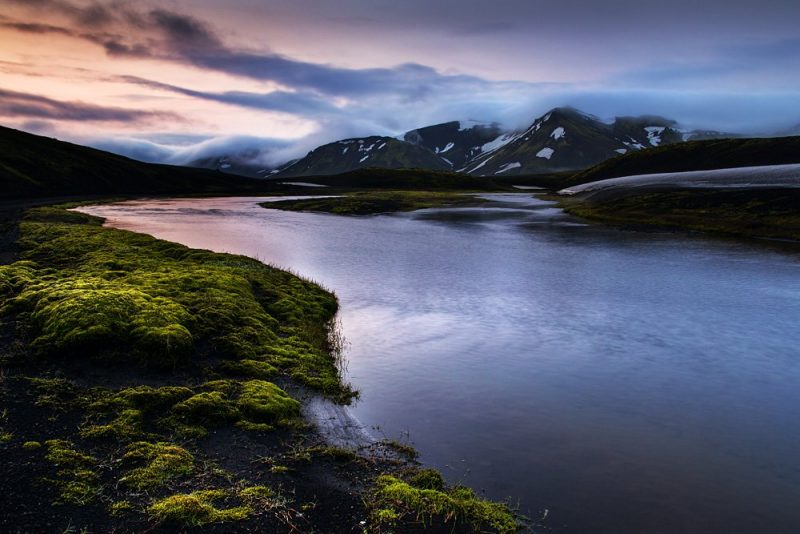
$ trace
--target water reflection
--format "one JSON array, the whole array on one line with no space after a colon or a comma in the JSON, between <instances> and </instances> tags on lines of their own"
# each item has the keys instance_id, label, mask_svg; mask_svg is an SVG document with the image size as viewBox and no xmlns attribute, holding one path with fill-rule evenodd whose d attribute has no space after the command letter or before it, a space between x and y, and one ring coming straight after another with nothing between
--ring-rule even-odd
<instances>
[{"instance_id":1,"label":"water reflection","mask_svg":"<svg viewBox=\"0 0 800 534\"><path fill-rule=\"evenodd\" d=\"M490 196L493 203L483 208L428 210L391 216L345 217L266 210L242 198L130 202L88 209L118 226L199 247L245 254L292 269L335 290L342 303L342 326L349 343L349 377L363 394L354 411L361 420L394 438L407 432L423 454L423 460L443 469L452 481L464 481L498 499L512 494L532 517L549 508L548 526L558 532L792 532L800 530L800 384L800 265L797 249L654 233L632 233L585 224L526 194Z\"/></svg>"}]
</instances>

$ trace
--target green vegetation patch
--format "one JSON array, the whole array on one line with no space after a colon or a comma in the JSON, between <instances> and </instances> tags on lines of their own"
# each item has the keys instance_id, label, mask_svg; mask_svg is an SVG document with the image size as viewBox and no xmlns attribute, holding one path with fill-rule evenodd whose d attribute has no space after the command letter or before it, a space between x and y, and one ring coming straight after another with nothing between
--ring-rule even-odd
<instances>
[{"instance_id":1,"label":"green vegetation patch","mask_svg":"<svg viewBox=\"0 0 800 534\"><path fill-rule=\"evenodd\" d=\"M402 211L410 211L427 208L443 207L474 206L482 204L487 201L472 195L463 193L420 191L368 191L351 193L342 196L312 199L288 200L273 202L262 203L261 207L297 211L307 211L324 212L341 215L361 215Z\"/></svg>"},{"instance_id":2,"label":"green vegetation patch","mask_svg":"<svg viewBox=\"0 0 800 534\"><path fill-rule=\"evenodd\" d=\"M188 451L174 444L163 442L152 443L146 442L137 442L128 446L125 454L122 458L123 462L140 464L119 480L134 489L147 490L162 486L172 479L177 477L189 475L194 471L194 458Z\"/></svg>"},{"instance_id":3,"label":"green vegetation patch","mask_svg":"<svg viewBox=\"0 0 800 534\"><path fill-rule=\"evenodd\" d=\"M292 398L284 391L273 383L259 380L251 380L243 384L241 393L237 401L237 407L249 421L272 424L290 424L292 419L299 417L300 413L300 403Z\"/></svg>"},{"instance_id":4,"label":"green vegetation patch","mask_svg":"<svg viewBox=\"0 0 800 534\"><path fill-rule=\"evenodd\" d=\"M318 334L326 330L337 309L336 297L315 284L248 258L196 250L130 232L102 228L96 218L58 208L50 207L29 210L20 226L19 244L24 261L0 268L1 314L15 316L26 331L36 354L47 358L81 360L89 357L102 364L139 363L154 367L196 366L207 356L230 362L219 367L226 373L260 379L283 373L308 386L343 400L354 394L341 380L336 355L331 353L327 338Z\"/></svg>"},{"instance_id":5,"label":"green vegetation patch","mask_svg":"<svg viewBox=\"0 0 800 534\"><path fill-rule=\"evenodd\" d=\"M98 475L96 471L97 461L94 457L78 451L71 442L64 440L49 440L44 443L49 448L45 458L57 468L58 479L50 481L57 489L59 493L58 503L65 503L83 505L93 502L100 492L101 488Z\"/></svg>"},{"instance_id":6,"label":"green vegetation patch","mask_svg":"<svg viewBox=\"0 0 800 534\"><path fill-rule=\"evenodd\" d=\"M737 236L800 240L800 189L779 189L709 190L696 189L635 195L599 202L566 199L562 200L562 207L571 214L612 224L677 228Z\"/></svg>"},{"instance_id":7,"label":"green vegetation patch","mask_svg":"<svg viewBox=\"0 0 800 534\"><path fill-rule=\"evenodd\" d=\"M390 529L396 522L410 520L424 526L452 523L454 531L467 528L483 532L487 530L500 533L512 533L518 530L519 526L515 516L506 505L487 501L479 498L468 488L456 487L449 490L430 488L439 482L428 474L421 477L414 477L410 483L393 476L383 475L377 479L370 507L372 511L371 516L375 526L379 530Z\"/></svg>"},{"instance_id":8,"label":"green vegetation patch","mask_svg":"<svg viewBox=\"0 0 800 534\"><path fill-rule=\"evenodd\" d=\"M253 511L248 505L227 508L217 508L214 503L225 499L230 495L222 490L205 490L190 493L173 495L157 501L148 508L149 515L155 520L169 523L184 527L198 527L213 523L246 520Z\"/></svg>"}]
</instances>

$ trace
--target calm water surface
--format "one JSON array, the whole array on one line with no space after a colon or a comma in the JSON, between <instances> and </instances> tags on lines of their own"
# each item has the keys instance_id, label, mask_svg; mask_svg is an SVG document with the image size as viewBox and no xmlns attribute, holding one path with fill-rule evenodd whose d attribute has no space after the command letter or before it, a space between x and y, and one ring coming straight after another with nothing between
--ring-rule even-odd
<instances>
[{"instance_id":1,"label":"calm water surface","mask_svg":"<svg viewBox=\"0 0 800 534\"><path fill-rule=\"evenodd\" d=\"M261 209L252 198L135 201L84 210L108 218L109 224L202 248L245 254L293 270L336 291L341 302L344 333L348 341L349 377L363 395L353 413L376 434L410 439L422 451L422 460L443 470L451 481L467 483L492 498L513 497L532 518L548 513L543 525L557 532L800 532L800 251L674 235L625 232L580 224L545 202L522 195L492 195L495 204L481 209L424 210L408 214L366 217L344 217Z\"/></svg>"}]
</instances>

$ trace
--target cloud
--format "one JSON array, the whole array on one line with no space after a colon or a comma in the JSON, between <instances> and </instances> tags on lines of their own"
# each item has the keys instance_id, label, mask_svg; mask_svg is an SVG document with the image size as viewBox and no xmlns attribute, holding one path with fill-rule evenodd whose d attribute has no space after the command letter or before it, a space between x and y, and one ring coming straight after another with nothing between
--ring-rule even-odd
<instances>
[{"instance_id":1,"label":"cloud","mask_svg":"<svg viewBox=\"0 0 800 534\"><path fill-rule=\"evenodd\" d=\"M292 143L279 139L251 136L225 136L195 140L188 144L172 144L169 139L160 139L156 136L152 139L128 137L115 137L103 139L87 140L87 144L96 148L116 153L142 161L180 165L196 164L224 156L239 163L270 168L281 164L295 156L284 158L289 153L294 154Z\"/></svg>"},{"instance_id":2,"label":"cloud","mask_svg":"<svg viewBox=\"0 0 800 534\"><path fill-rule=\"evenodd\" d=\"M291 92L278 90L266 93L258 93L239 91L213 92L200 91L132 76L118 76L116 80L140 85L154 89L161 90L207 100L253 109L288 113L301 116L317 117L321 114L339 114L339 109L328 100L310 92Z\"/></svg>"},{"instance_id":3,"label":"cloud","mask_svg":"<svg viewBox=\"0 0 800 534\"><path fill-rule=\"evenodd\" d=\"M443 88L486 87L494 84L476 76L443 74L430 67L416 63L406 63L391 67L354 69L296 60L279 54L238 50L225 46L213 30L203 21L191 16L161 9L140 12L120 5L116 16L101 17L102 23L92 26L82 24L77 28L67 28L53 25L6 22L4 26L31 33L47 33L68 35L95 43L103 47L109 56L174 61L202 68L261 81L271 81L298 91L314 92L331 97L359 98L368 95L402 94L409 101L415 101L428 96ZM37 0L36 6L57 5L61 10L71 12L73 19L79 20L88 16L86 8L69 7L63 0ZM283 96L288 101L294 97ZM313 103L306 95L306 102Z\"/></svg>"},{"instance_id":4,"label":"cloud","mask_svg":"<svg viewBox=\"0 0 800 534\"><path fill-rule=\"evenodd\" d=\"M60 101L37 95L12 91L0 88L0 116L8 118L44 119L70 121L118 122L123 123L144 122L156 119L181 120L177 114L166 112L157 112L143 111L112 107L106 107L80 102L70 102Z\"/></svg>"}]
</instances>

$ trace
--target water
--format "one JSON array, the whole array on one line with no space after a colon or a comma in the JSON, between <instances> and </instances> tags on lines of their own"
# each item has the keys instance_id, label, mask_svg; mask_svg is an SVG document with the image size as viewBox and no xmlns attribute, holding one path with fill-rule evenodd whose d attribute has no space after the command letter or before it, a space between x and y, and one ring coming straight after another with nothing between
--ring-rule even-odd
<instances>
[{"instance_id":1,"label":"water","mask_svg":"<svg viewBox=\"0 0 800 534\"><path fill-rule=\"evenodd\" d=\"M666 234L625 232L582 224L527 194L490 196L497 202L482 209L423 210L415 213L357 218L267 210L256 206L257 199L232 198L128 202L85 209L108 218L110 224L198 247L245 254L291 269L336 291L341 302L343 330L348 342L349 377L363 395L352 411L374 432L394 438L408 436L422 453L422 461L442 469L451 481L466 483L493 498L513 497L532 518L548 514L543 526L557 532L800 532L800 250Z\"/></svg>"}]
</instances>

